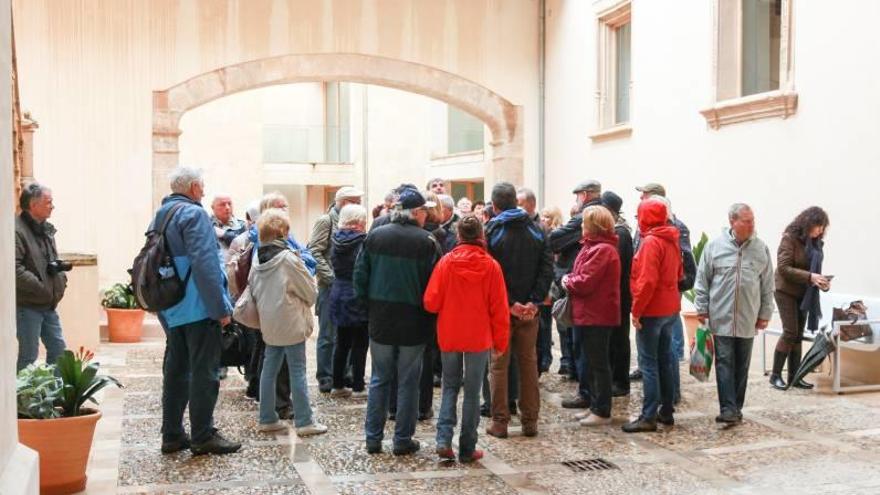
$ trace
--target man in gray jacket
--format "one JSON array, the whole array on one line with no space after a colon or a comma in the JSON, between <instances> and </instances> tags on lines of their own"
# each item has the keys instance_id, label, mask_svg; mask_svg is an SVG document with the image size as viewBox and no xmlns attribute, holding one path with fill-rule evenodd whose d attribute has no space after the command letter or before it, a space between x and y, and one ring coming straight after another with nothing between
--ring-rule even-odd
<instances>
[{"instance_id":1,"label":"man in gray jacket","mask_svg":"<svg viewBox=\"0 0 880 495\"><path fill-rule=\"evenodd\" d=\"M340 188L336 193L334 205L315 222L309 239L308 248L317 262L318 296L315 310L319 321L319 331L316 348L317 358L317 377L320 393L330 393L332 386L332 360L336 339L336 330L330 318L329 305L329 296L334 277L330 261L331 238L336 231L340 211L346 204L360 204L363 192L353 187L348 186Z\"/></svg>"},{"instance_id":2,"label":"man in gray jacket","mask_svg":"<svg viewBox=\"0 0 880 495\"><path fill-rule=\"evenodd\" d=\"M745 397L753 342L756 332L766 328L773 312L774 275L771 254L765 243L755 236L754 213L747 204L737 203L730 207L729 216L730 228L709 243L704 250L698 268L695 286L695 306L701 322L706 322L714 335L717 384L721 414L716 417L716 422L730 424L742 422L742 409Z\"/></svg>"},{"instance_id":3,"label":"man in gray jacket","mask_svg":"<svg viewBox=\"0 0 880 495\"><path fill-rule=\"evenodd\" d=\"M46 362L52 365L66 348L59 317L56 308L64 294L67 283L65 271L70 270L70 265L59 261L54 236L56 231L53 225L47 221L54 208L51 190L35 182L23 187L20 201L21 213L15 220L16 316L18 346L17 372L38 360L39 341L42 339L47 351Z\"/></svg>"}]
</instances>

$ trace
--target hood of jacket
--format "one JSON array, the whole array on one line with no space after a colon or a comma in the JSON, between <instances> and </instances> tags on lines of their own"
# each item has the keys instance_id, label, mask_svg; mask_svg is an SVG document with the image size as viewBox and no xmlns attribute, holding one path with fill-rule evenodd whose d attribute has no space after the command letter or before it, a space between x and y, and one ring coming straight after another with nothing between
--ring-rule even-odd
<instances>
[{"instance_id":1,"label":"hood of jacket","mask_svg":"<svg viewBox=\"0 0 880 495\"><path fill-rule=\"evenodd\" d=\"M448 262L455 268L450 272L455 276L460 277L470 283L478 283L486 276L492 268L493 260L484 249L480 246L472 244L460 244L447 254L449 258Z\"/></svg>"},{"instance_id":2,"label":"hood of jacket","mask_svg":"<svg viewBox=\"0 0 880 495\"><path fill-rule=\"evenodd\" d=\"M680 235L677 227L669 223L666 206L662 203L658 201L644 201L639 205L638 212L638 216L639 228L643 237L654 236L666 241L673 242L677 247Z\"/></svg>"},{"instance_id":3,"label":"hood of jacket","mask_svg":"<svg viewBox=\"0 0 880 495\"><path fill-rule=\"evenodd\" d=\"M333 237L333 248L338 256L345 256L350 254L357 249L360 244L366 237L367 233L349 229L341 229L336 232Z\"/></svg>"}]
</instances>

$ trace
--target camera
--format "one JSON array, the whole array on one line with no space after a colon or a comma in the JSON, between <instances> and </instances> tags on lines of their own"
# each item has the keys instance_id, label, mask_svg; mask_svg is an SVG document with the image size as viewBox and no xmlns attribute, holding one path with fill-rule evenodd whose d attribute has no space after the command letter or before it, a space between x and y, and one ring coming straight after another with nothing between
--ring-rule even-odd
<instances>
[{"instance_id":1,"label":"camera","mask_svg":"<svg viewBox=\"0 0 880 495\"><path fill-rule=\"evenodd\" d=\"M71 263L63 260L53 260L48 263L47 268L47 273L50 275L55 275L61 272L66 272L72 270L73 266Z\"/></svg>"}]
</instances>

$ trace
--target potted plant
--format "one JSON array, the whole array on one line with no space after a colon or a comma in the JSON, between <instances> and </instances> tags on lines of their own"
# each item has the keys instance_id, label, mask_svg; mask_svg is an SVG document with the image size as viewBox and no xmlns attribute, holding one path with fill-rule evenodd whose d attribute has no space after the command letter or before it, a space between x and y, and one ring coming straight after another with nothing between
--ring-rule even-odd
<instances>
[{"instance_id":1,"label":"potted plant","mask_svg":"<svg viewBox=\"0 0 880 495\"><path fill-rule=\"evenodd\" d=\"M682 311L683 316L689 342L693 342L697 327L699 326L698 313L694 310ZM708 238L707 233L703 232L697 244L693 246L693 253L698 270L702 258L702 254L705 247L708 242ZM694 287L683 293L685 297L693 306L696 296Z\"/></svg>"},{"instance_id":2,"label":"potted plant","mask_svg":"<svg viewBox=\"0 0 880 495\"><path fill-rule=\"evenodd\" d=\"M81 347L77 353L66 350L54 365L31 365L19 372L16 380L19 441L38 452L40 464L40 495L70 494L84 490L86 485L86 471L95 427L102 414L95 409L82 407L88 401L97 404L94 395L108 385L122 386L117 380L109 376L97 375L99 364L90 362L94 354Z\"/></svg>"},{"instance_id":3,"label":"potted plant","mask_svg":"<svg viewBox=\"0 0 880 495\"><path fill-rule=\"evenodd\" d=\"M101 303L107 312L109 341L115 343L126 343L137 342L141 341L144 312L139 306L130 285L120 283L116 283L104 292Z\"/></svg>"}]
</instances>

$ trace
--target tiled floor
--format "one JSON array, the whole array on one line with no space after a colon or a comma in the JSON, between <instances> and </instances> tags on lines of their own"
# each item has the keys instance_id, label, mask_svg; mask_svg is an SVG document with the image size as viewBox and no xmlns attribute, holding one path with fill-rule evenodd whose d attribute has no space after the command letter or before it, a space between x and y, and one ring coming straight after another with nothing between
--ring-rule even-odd
<instances>
[{"instance_id":1,"label":"tiled floor","mask_svg":"<svg viewBox=\"0 0 880 495\"><path fill-rule=\"evenodd\" d=\"M224 433L245 443L241 451L235 455L192 457L188 452L164 456L159 451L162 341L132 345L103 345L98 354L105 370L120 379L127 388L105 391L101 407L104 415L98 426L89 467L88 494L220 494L243 495L284 494L409 494L448 493L458 495L603 493L608 494L651 493L753 494L880 493L880 394L836 396L827 392L828 378L816 373L810 378L823 386L816 391L772 391L756 366L750 383L744 424L733 428L720 428L714 421L717 407L714 383L699 383L688 376L683 366L683 402L676 413L676 427L651 434L625 435L618 426L640 410L641 386L636 382L631 396L614 400L614 425L590 430L577 426L570 411L558 407L562 396L572 392L575 385L554 374L543 375L540 433L535 439L521 436L514 417L510 439L500 440L481 434L479 443L488 455L480 462L469 466L439 461L434 454L434 422L420 422L416 434L424 448L413 456L395 457L388 452L371 456L365 452L362 437L365 400L335 399L319 393L313 382L309 393L317 419L330 427L329 434L302 440L293 433L267 434L256 432L257 405L243 397L245 381L235 371L223 382L214 421ZM574 473L561 462L600 457L616 465L614 470ZM309 375L314 376L314 341L309 343ZM439 395L435 389L435 409L439 408Z\"/></svg>"}]
</instances>

